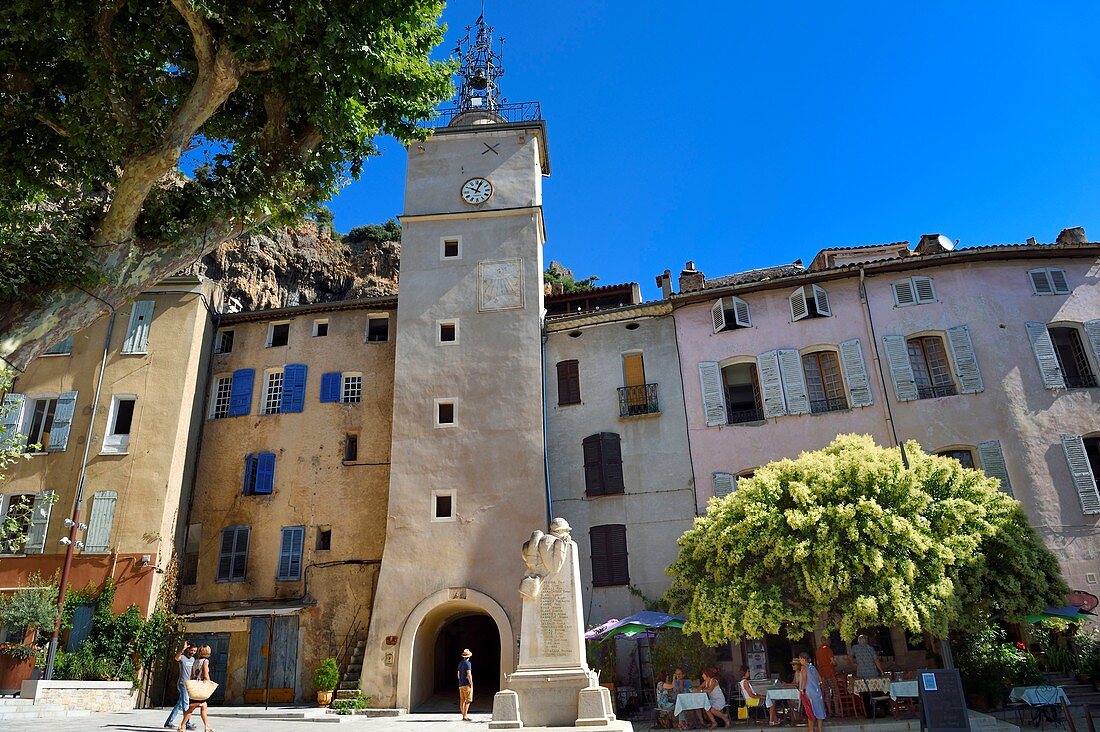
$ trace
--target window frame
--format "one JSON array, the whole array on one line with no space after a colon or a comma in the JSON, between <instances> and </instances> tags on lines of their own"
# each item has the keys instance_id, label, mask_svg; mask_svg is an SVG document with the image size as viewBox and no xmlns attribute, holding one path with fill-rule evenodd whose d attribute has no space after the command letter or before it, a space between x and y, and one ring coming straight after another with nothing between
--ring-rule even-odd
<instances>
[{"instance_id":1,"label":"window frame","mask_svg":"<svg viewBox=\"0 0 1100 732\"><path fill-rule=\"evenodd\" d=\"M215 567L215 583L220 584L239 583L246 582L248 577L248 557L251 546L251 525L232 525L223 528L219 533L219 548L218 561ZM228 530L233 530L233 546L228 556L224 551L225 535ZM238 555L243 555L241 573L239 577L234 576L233 569ZM223 578L221 571L222 559L225 555L229 557L229 567L228 576ZM237 546L239 542L237 538L243 530L245 536L244 547L243 551L238 551Z\"/></svg>"},{"instance_id":2,"label":"window frame","mask_svg":"<svg viewBox=\"0 0 1100 732\"><path fill-rule=\"evenodd\" d=\"M765 423L767 419L764 414L763 394L760 379L758 362L755 356L737 356L718 362L718 370L725 413L723 425L756 425ZM745 409L733 410L729 390L730 386L727 382L726 370L738 366L744 366L748 368L750 377L749 385L753 392L754 402L754 408L751 414ZM740 419L736 421L730 421L735 410L738 414L754 417L750 419Z\"/></svg>"},{"instance_id":3,"label":"window frame","mask_svg":"<svg viewBox=\"0 0 1100 732\"><path fill-rule=\"evenodd\" d=\"M343 457L342 462L345 464L354 464L358 462L359 458L359 433L347 432L345 435L343 447ZM349 446L354 445L354 455L349 455Z\"/></svg>"},{"instance_id":4,"label":"window frame","mask_svg":"<svg viewBox=\"0 0 1100 732\"><path fill-rule=\"evenodd\" d=\"M907 355L914 378L914 384L917 391L917 400L955 396L961 393L953 357L947 335L938 331L924 331L903 336ZM947 378L946 382L937 384L933 378L933 369L925 343L925 339L936 339L943 354ZM910 351L912 342L918 342L921 350L924 370L928 377L929 381L928 385L922 386L917 369L913 367L913 357Z\"/></svg>"},{"instance_id":5,"label":"window frame","mask_svg":"<svg viewBox=\"0 0 1100 732\"><path fill-rule=\"evenodd\" d=\"M108 417L102 440L100 452L101 455L124 455L129 453L129 448L137 417L136 403L139 399L137 394L112 394ZM129 433L121 434L114 431L118 428L116 422L120 403L124 401L129 401L134 403Z\"/></svg>"},{"instance_id":6,"label":"window frame","mask_svg":"<svg viewBox=\"0 0 1100 732\"><path fill-rule=\"evenodd\" d=\"M831 347L814 346L799 351L799 358L806 386L812 414L822 414L831 412L846 411L851 409L848 387L846 382L842 360L838 349ZM815 400L811 393L810 375L806 368L806 358L816 358L820 375L824 400ZM825 371L823 367L821 356L826 354L832 357L835 368L836 382L839 398L830 397L828 390L825 385ZM822 401L826 402L824 409L814 408L814 401Z\"/></svg>"},{"instance_id":7,"label":"window frame","mask_svg":"<svg viewBox=\"0 0 1100 732\"><path fill-rule=\"evenodd\" d=\"M1047 331L1062 378L1065 389L1095 388L1100 385L1100 378L1096 363L1089 347L1089 337L1082 324L1073 322L1061 321L1046 323ZM1071 350L1075 345L1080 354L1072 354L1075 358L1074 369L1080 372L1082 363L1087 369L1087 373L1080 373L1075 379L1080 383L1070 384L1071 377L1066 368L1059 345L1055 338L1054 330L1070 331L1075 339L1075 344L1070 344Z\"/></svg>"},{"instance_id":8,"label":"window frame","mask_svg":"<svg viewBox=\"0 0 1100 732\"><path fill-rule=\"evenodd\" d=\"M314 551L332 551L332 529L331 525L319 525L315 527L315 546ZM322 536L326 536L325 546L322 546Z\"/></svg>"},{"instance_id":9,"label":"window frame","mask_svg":"<svg viewBox=\"0 0 1100 732\"><path fill-rule=\"evenodd\" d=\"M462 236L440 236L440 248L439 253L440 261L456 261L462 259ZM457 254L453 256L446 255L446 247L449 242L454 242L456 245Z\"/></svg>"},{"instance_id":10,"label":"window frame","mask_svg":"<svg viewBox=\"0 0 1100 732\"><path fill-rule=\"evenodd\" d=\"M430 515L430 523L449 523L457 521L457 493L456 489L450 488L448 489L435 489L431 492ZM447 498L450 502L450 513L446 516L438 516L439 498Z\"/></svg>"},{"instance_id":11,"label":"window frame","mask_svg":"<svg viewBox=\"0 0 1100 732\"><path fill-rule=\"evenodd\" d=\"M345 404L357 404L362 402L363 390L363 372L341 372L340 391L340 403ZM349 399L349 385L353 384L356 379L358 380L358 393L354 395L357 398Z\"/></svg>"},{"instance_id":12,"label":"window frame","mask_svg":"<svg viewBox=\"0 0 1100 732\"><path fill-rule=\"evenodd\" d=\"M265 348L277 348L288 347L291 320L281 320L279 321L273 321L268 324L267 336L265 344ZM282 344L274 344L275 327L286 326L286 336L287 342Z\"/></svg>"},{"instance_id":13,"label":"window frame","mask_svg":"<svg viewBox=\"0 0 1100 732\"><path fill-rule=\"evenodd\" d=\"M585 497L592 498L610 495L625 495L625 477L622 458L622 435L616 432L601 431L587 436L581 441L585 491ZM608 448L614 444L613 450Z\"/></svg>"},{"instance_id":14,"label":"window frame","mask_svg":"<svg viewBox=\"0 0 1100 732\"><path fill-rule=\"evenodd\" d=\"M436 321L436 345L443 346L455 346L459 344L460 337L459 318L450 318ZM454 338L448 341L442 338L442 331L443 327L448 325L453 326Z\"/></svg>"},{"instance_id":15,"label":"window frame","mask_svg":"<svg viewBox=\"0 0 1100 732\"><path fill-rule=\"evenodd\" d=\"M314 338L325 337L329 336L330 322L328 318L322 318L320 319L314 319L312 322L311 337ZM325 332L321 334L320 330L323 326Z\"/></svg>"},{"instance_id":16,"label":"window frame","mask_svg":"<svg viewBox=\"0 0 1100 732\"><path fill-rule=\"evenodd\" d=\"M22 532L22 540L19 551L11 552L5 551L9 545L0 544L0 557L19 557L28 556L26 549L28 544L33 523L33 512L34 504L37 494L17 491L5 493L0 493L0 521L5 520L11 508L12 501L17 498L22 497L29 499L29 508L26 519L26 524ZM20 538L16 536L12 540Z\"/></svg>"},{"instance_id":17,"label":"window frame","mask_svg":"<svg viewBox=\"0 0 1100 732\"><path fill-rule=\"evenodd\" d=\"M974 469L979 469L977 450L977 446L961 445L951 445L936 450L932 453L937 456L955 459L958 462L965 468ZM965 453L969 455L970 465L964 463L956 457L954 453Z\"/></svg>"},{"instance_id":18,"label":"window frame","mask_svg":"<svg viewBox=\"0 0 1100 732\"><path fill-rule=\"evenodd\" d=\"M32 455L43 455L48 453L48 441L60 400L60 393L39 393L37 394L25 394L23 398L23 412L17 429L19 434L23 435L23 443L25 451ZM37 439L31 433L31 427L35 418L36 406L39 401L53 401L52 410L49 406ZM40 449L31 451L29 447L33 444L40 444Z\"/></svg>"},{"instance_id":19,"label":"window frame","mask_svg":"<svg viewBox=\"0 0 1100 732\"><path fill-rule=\"evenodd\" d=\"M447 428L451 428L457 425L457 398L453 397L435 398L433 415L434 427L442 429ZM449 404L452 408L452 421L448 422L440 422L440 406Z\"/></svg>"},{"instance_id":20,"label":"window frame","mask_svg":"<svg viewBox=\"0 0 1100 732\"><path fill-rule=\"evenodd\" d=\"M65 356L71 356L72 351L73 337L70 335L51 346L40 355L42 357Z\"/></svg>"},{"instance_id":21,"label":"window frame","mask_svg":"<svg viewBox=\"0 0 1100 732\"><path fill-rule=\"evenodd\" d=\"M261 416L268 416L280 414L281 412L282 395L285 388L285 379L284 366L268 368L264 370L263 387L260 403L260 408L259 412ZM273 393L272 388L273 377L279 375L278 386L278 394L275 398L274 403L274 407L270 406Z\"/></svg>"},{"instance_id":22,"label":"window frame","mask_svg":"<svg viewBox=\"0 0 1100 732\"><path fill-rule=\"evenodd\" d=\"M210 394L210 404L207 417L210 420L225 419L230 417L230 408L232 392L233 376L232 372L217 374L213 376ZM224 414L219 414L218 406L219 404L218 400L221 395L221 388L224 383L227 387L224 396Z\"/></svg>"},{"instance_id":23,"label":"window frame","mask_svg":"<svg viewBox=\"0 0 1100 732\"><path fill-rule=\"evenodd\" d=\"M226 328L217 330L215 336L213 353L216 355L222 355L232 353L234 342L235 344L235 329L231 328ZM228 338L228 348L225 347L225 342L227 336Z\"/></svg>"},{"instance_id":24,"label":"window frame","mask_svg":"<svg viewBox=\"0 0 1100 732\"><path fill-rule=\"evenodd\" d=\"M368 314L364 337L366 343L385 343L391 341L391 326L389 313L381 314ZM371 324L377 321L384 321L386 324L386 337L379 339L371 339Z\"/></svg>"},{"instance_id":25,"label":"window frame","mask_svg":"<svg viewBox=\"0 0 1100 732\"><path fill-rule=\"evenodd\" d=\"M1064 269L1057 267L1048 266L1035 268L1028 271L1028 280L1032 287L1034 296L1069 295L1071 291L1068 284L1068 278ZM1035 275L1041 273L1045 282L1049 288L1050 292L1040 292L1035 280ZM1059 289L1055 282L1055 272L1059 272L1064 289Z\"/></svg>"},{"instance_id":26,"label":"window frame","mask_svg":"<svg viewBox=\"0 0 1100 732\"><path fill-rule=\"evenodd\" d=\"M933 278L927 276L917 275L911 276L894 280L890 282L895 307L909 307L924 304L930 304L938 301ZM907 283L913 298L912 302L901 303L898 293L898 285L901 283ZM931 298L921 298L918 287L917 280L926 280L931 293Z\"/></svg>"}]
</instances>

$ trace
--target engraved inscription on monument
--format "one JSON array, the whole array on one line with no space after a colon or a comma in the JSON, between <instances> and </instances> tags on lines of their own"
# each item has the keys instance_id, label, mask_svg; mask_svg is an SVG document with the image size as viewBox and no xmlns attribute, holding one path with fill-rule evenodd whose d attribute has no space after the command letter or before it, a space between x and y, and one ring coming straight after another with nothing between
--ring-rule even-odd
<instances>
[{"instance_id":1,"label":"engraved inscription on monument","mask_svg":"<svg viewBox=\"0 0 1100 732\"><path fill-rule=\"evenodd\" d=\"M562 582L551 582L544 586L538 598L539 614L542 644L541 649L542 655L549 657L568 657L572 653L569 634L570 628L567 620L572 598Z\"/></svg>"}]
</instances>

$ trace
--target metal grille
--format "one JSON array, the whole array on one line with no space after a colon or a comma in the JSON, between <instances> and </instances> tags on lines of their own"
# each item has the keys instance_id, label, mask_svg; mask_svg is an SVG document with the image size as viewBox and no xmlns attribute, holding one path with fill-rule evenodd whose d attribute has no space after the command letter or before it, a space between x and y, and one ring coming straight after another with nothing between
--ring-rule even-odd
<instances>
[{"instance_id":1,"label":"metal grille","mask_svg":"<svg viewBox=\"0 0 1100 732\"><path fill-rule=\"evenodd\" d=\"M1059 364L1062 370L1067 388L1091 388L1097 386L1097 379L1093 372L1077 329L1066 327L1049 328L1049 330Z\"/></svg>"},{"instance_id":2,"label":"metal grille","mask_svg":"<svg viewBox=\"0 0 1100 732\"><path fill-rule=\"evenodd\" d=\"M229 416L229 412L232 386L232 377L220 377L216 383L213 410L211 415L213 419L225 418Z\"/></svg>"},{"instance_id":3,"label":"metal grille","mask_svg":"<svg viewBox=\"0 0 1100 732\"><path fill-rule=\"evenodd\" d=\"M357 403L361 401L362 385L362 376L343 376L342 397L341 401L345 403Z\"/></svg>"},{"instance_id":4,"label":"metal grille","mask_svg":"<svg viewBox=\"0 0 1100 732\"><path fill-rule=\"evenodd\" d=\"M522 102L495 106L491 108L473 109L448 108L439 111L437 115L429 122L429 126L434 127L462 126L465 122L464 116L469 116L471 125L488 117L499 123L512 123L538 121L542 120L540 102Z\"/></svg>"},{"instance_id":5,"label":"metal grille","mask_svg":"<svg viewBox=\"0 0 1100 732\"><path fill-rule=\"evenodd\" d=\"M951 377L950 367L942 338L935 336L925 336L908 340L907 344L910 363L920 399L957 395L957 389Z\"/></svg>"},{"instance_id":6,"label":"metal grille","mask_svg":"<svg viewBox=\"0 0 1100 732\"><path fill-rule=\"evenodd\" d=\"M758 408L742 409L736 409L731 407L727 407L727 424L736 424L764 420L764 415L762 409Z\"/></svg>"},{"instance_id":7,"label":"metal grille","mask_svg":"<svg viewBox=\"0 0 1100 732\"><path fill-rule=\"evenodd\" d=\"M263 414L267 415L279 413L282 396L284 375L282 371L269 373L268 375L265 393Z\"/></svg>"},{"instance_id":8,"label":"metal grille","mask_svg":"<svg viewBox=\"0 0 1100 732\"><path fill-rule=\"evenodd\" d=\"M656 413L660 412L658 398L658 384L645 384L643 385L623 387L618 388L618 393L620 416L625 417Z\"/></svg>"},{"instance_id":9,"label":"metal grille","mask_svg":"<svg viewBox=\"0 0 1100 732\"><path fill-rule=\"evenodd\" d=\"M812 412L817 413L849 409L840 373L839 362L835 353L828 351L807 354L802 357L804 371Z\"/></svg>"}]
</instances>

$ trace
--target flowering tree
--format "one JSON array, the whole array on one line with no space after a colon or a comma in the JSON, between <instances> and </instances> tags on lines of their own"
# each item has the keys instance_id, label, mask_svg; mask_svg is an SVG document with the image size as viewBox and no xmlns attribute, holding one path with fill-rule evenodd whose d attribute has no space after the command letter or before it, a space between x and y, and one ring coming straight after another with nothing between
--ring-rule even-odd
<instances>
[{"instance_id":1,"label":"flowering tree","mask_svg":"<svg viewBox=\"0 0 1100 732\"><path fill-rule=\"evenodd\" d=\"M888 625L945 637L951 629L972 627L990 616L1016 621L1048 604L1062 604L1067 589L1054 556L1040 543L1017 502L997 488L999 482L952 459L926 454L914 441L905 445L909 468L904 467L898 450L877 447L870 436L845 435L822 450L769 464L738 484L736 493L710 503L707 514L679 539L680 554L668 571L674 578L668 597L674 609L688 614L685 632L698 632L710 645L787 630L788 635L812 631L820 620L850 640L862 626Z\"/></svg>"}]
</instances>

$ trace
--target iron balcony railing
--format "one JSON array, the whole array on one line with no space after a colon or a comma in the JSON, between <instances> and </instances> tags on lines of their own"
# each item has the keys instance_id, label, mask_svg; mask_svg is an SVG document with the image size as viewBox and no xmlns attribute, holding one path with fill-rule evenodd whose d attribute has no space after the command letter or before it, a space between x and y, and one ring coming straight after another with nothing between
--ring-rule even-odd
<instances>
[{"instance_id":1,"label":"iron balcony railing","mask_svg":"<svg viewBox=\"0 0 1100 732\"><path fill-rule=\"evenodd\" d=\"M756 407L745 409L727 405L727 424L735 424L759 421L764 420L764 414L762 408Z\"/></svg>"},{"instance_id":2,"label":"iron balcony railing","mask_svg":"<svg viewBox=\"0 0 1100 732\"><path fill-rule=\"evenodd\" d=\"M452 125L461 126L468 124L486 124L486 118L497 123L513 123L542 121L541 106L539 102L522 102L498 105L494 107L463 109L455 107L438 110L437 115L428 121L428 126L434 128L447 127Z\"/></svg>"},{"instance_id":3,"label":"iron balcony railing","mask_svg":"<svg viewBox=\"0 0 1100 732\"><path fill-rule=\"evenodd\" d=\"M810 399L811 413L824 413L834 411L848 410L848 405L847 400L842 397L837 398L815 399Z\"/></svg>"},{"instance_id":4,"label":"iron balcony railing","mask_svg":"<svg viewBox=\"0 0 1100 732\"><path fill-rule=\"evenodd\" d=\"M659 413L658 385L654 383L635 386L622 387L618 388L618 394L620 417L627 417Z\"/></svg>"},{"instance_id":5,"label":"iron balcony railing","mask_svg":"<svg viewBox=\"0 0 1100 732\"><path fill-rule=\"evenodd\" d=\"M1091 374L1082 374L1075 376L1071 376L1067 375L1064 377L1067 388L1092 388L1097 386L1097 380L1095 375Z\"/></svg>"},{"instance_id":6,"label":"iron balcony railing","mask_svg":"<svg viewBox=\"0 0 1100 732\"><path fill-rule=\"evenodd\" d=\"M918 399L926 399L957 395L957 388L952 382L948 384L934 385L918 385Z\"/></svg>"}]
</instances>

